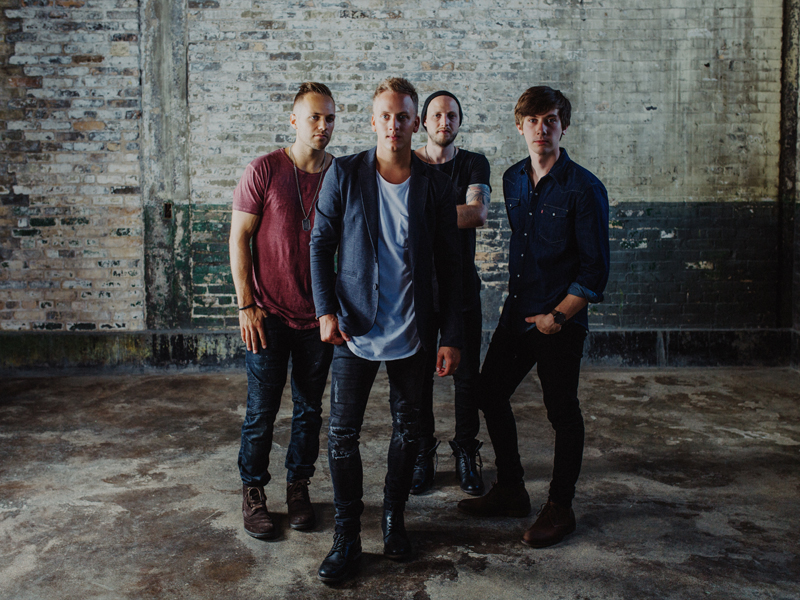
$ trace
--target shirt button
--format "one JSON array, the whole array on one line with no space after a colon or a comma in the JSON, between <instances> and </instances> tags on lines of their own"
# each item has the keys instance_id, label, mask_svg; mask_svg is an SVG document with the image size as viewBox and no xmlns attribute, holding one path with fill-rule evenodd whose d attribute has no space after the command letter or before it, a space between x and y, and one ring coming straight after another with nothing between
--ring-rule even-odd
<instances>
[{"instance_id":1,"label":"shirt button","mask_svg":"<svg viewBox=\"0 0 800 600\"><path fill-rule=\"evenodd\" d=\"M378 290L378 286L379 288L378 284L374 284L374 290Z\"/></svg>"}]
</instances>

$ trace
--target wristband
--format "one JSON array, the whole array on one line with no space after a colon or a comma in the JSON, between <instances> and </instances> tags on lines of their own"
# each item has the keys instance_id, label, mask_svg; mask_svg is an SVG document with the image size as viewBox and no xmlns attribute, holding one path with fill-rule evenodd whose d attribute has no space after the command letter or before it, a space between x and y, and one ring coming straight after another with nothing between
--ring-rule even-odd
<instances>
[{"instance_id":1,"label":"wristband","mask_svg":"<svg viewBox=\"0 0 800 600\"><path fill-rule=\"evenodd\" d=\"M253 307L257 306L256 303L252 303L243 307L238 308L238 311L242 311Z\"/></svg>"}]
</instances>

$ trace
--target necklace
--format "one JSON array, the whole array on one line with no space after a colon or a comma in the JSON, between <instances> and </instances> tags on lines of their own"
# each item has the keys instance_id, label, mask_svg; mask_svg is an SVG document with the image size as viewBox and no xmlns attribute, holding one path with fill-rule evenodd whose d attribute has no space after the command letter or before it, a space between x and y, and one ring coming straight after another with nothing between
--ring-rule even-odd
<instances>
[{"instance_id":1,"label":"necklace","mask_svg":"<svg viewBox=\"0 0 800 600\"><path fill-rule=\"evenodd\" d=\"M455 165L455 158L458 152L458 148L454 146L455 149L454 154L452 159L453 163L450 176L451 180L453 180ZM424 146L426 159L429 164L435 164L431 160L428 154L427 147L427 143L425 147Z\"/></svg>"},{"instance_id":2,"label":"necklace","mask_svg":"<svg viewBox=\"0 0 800 600\"><path fill-rule=\"evenodd\" d=\"M308 213L306 213L301 193L297 171L296 163L291 150L291 146L288 148L293 167L297 191L301 209L303 215L302 224L303 231L308 231L311 229L310 216L312 210L323 179L322 173L326 160L326 155L323 155L323 160L320 168L318 172L319 178L317 187L312 197L312 201L308 211Z\"/></svg>"}]
</instances>

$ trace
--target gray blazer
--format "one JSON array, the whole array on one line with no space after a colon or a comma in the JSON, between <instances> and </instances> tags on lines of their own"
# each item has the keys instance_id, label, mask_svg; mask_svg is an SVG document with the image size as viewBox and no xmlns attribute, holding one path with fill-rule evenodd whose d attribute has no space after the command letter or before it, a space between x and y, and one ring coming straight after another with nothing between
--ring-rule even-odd
<instances>
[{"instance_id":1,"label":"gray blazer","mask_svg":"<svg viewBox=\"0 0 800 600\"><path fill-rule=\"evenodd\" d=\"M317 317L336 313L341 330L352 336L364 335L370 331L376 320L379 295L378 237L379 233L378 185L376 179L376 148L357 154L334 159L320 190L310 245L312 287ZM423 346L428 352L435 328L434 313L433 268L439 283L441 346L462 347L461 282L461 264L454 188L449 177L425 164L412 153L411 175L409 195L409 247L417 328ZM334 269L334 258L338 248L338 276Z\"/></svg>"}]
</instances>

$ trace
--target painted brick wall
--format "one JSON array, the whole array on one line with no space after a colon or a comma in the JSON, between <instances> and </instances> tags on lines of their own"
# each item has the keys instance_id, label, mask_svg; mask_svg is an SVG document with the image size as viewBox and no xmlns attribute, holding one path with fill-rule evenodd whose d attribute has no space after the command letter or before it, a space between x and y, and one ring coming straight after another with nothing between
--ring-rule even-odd
<instances>
[{"instance_id":1,"label":"painted brick wall","mask_svg":"<svg viewBox=\"0 0 800 600\"><path fill-rule=\"evenodd\" d=\"M0 272L0 330L66 330L141 329L144 316L142 260L143 256L139 157L140 81L138 49L138 13L136 0L93 2L89 0L30 0L4 3L3 37L2 150L0 181L0 234L2 241Z\"/></svg>"},{"instance_id":2,"label":"painted brick wall","mask_svg":"<svg viewBox=\"0 0 800 600\"><path fill-rule=\"evenodd\" d=\"M606 182L612 205L612 243L614 266L606 301L592 313L593 325L612 328L685 328L772 327L775 307L767 300L777 280L770 256L778 173L782 3L777 0L671 0L601 2L597 0L468 0L449 2L190 0L177 38L186 38L188 140L173 139L175 145L187 144L191 191L188 236L192 327L221 329L235 324L226 243L232 189L249 160L293 141L287 117L299 81L323 80L335 93L339 113L331 151L340 156L375 144L369 125L370 96L377 82L387 75L405 75L417 85L421 96L445 87L460 95L466 117L459 144L486 154L492 165L493 202L488 226L479 233L478 262L484 284L485 328L493 329L505 293L507 232L500 182L504 170L525 155L524 145L513 124L513 104L527 86L543 83L562 89L573 101L573 123L562 143L574 158ZM143 243L138 138L140 99L138 40L140 3L123 0L42 0L11 4L4 0L3 183L0 228L3 238L0 272L0 328L143 328Z\"/></svg>"},{"instance_id":3,"label":"painted brick wall","mask_svg":"<svg viewBox=\"0 0 800 600\"><path fill-rule=\"evenodd\" d=\"M780 85L781 4L777 2L739 2L737 8L721 2L549 2L493 2L424 3L414 2L286 3L230 2L190 2L189 41L189 100L191 116L193 196L196 203L223 209L245 164L258 155L288 144L294 138L287 122L295 85L304 78L325 81L335 93L339 114L331 150L345 155L375 144L369 123L371 90L386 74L404 75L417 84L421 97L444 86L458 94L467 114L459 141L466 147L485 153L492 164L494 197L489 224L479 235L478 260L482 278L486 328L493 329L505 293L507 230L501 191L502 172L524 155L524 146L514 127L512 111L518 95L528 86L544 82L564 90L574 103L573 125L563 141L573 158L598 174L608 187L617 225L612 231L615 272L609 284L608 302L592 313L594 325L613 327L726 327L725 312L738 301L755 301L737 312L740 327L771 326L775 307L763 299L775 285L775 270L764 252L775 226L773 202L776 194ZM209 308L227 306L232 297L223 260L218 262L216 276L208 263L196 275L195 318L207 319ZM753 234L758 250L747 250Z\"/></svg>"}]
</instances>

